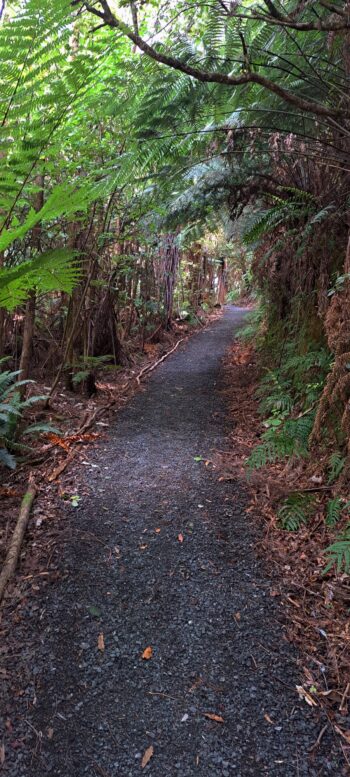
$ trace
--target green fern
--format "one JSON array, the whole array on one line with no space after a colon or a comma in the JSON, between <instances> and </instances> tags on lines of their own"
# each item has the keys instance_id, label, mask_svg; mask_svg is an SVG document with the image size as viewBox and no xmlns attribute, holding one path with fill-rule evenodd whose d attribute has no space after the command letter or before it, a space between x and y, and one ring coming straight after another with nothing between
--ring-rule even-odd
<instances>
[{"instance_id":1,"label":"green fern","mask_svg":"<svg viewBox=\"0 0 350 777\"><path fill-rule=\"evenodd\" d=\"M326 517L325 521L327 526L334 527L339 520L342 512L345 506L344 504L344 500L339 497L336 497L329 500L327 504L326 511Z\"/></svg>"},{"instance_id":2,"label":"green fern","mask_svg":"<svg viewBox=\"0 0 350 777\"><path fill-rule=\"evenodd\" d=\"M308 441L312 430L314 414L294 419L288 419L277 426L270 426L268 430L262 436L263 442L256 447L249 457L246 463L248 470L258 469L264 466L294 455L298 457L305 457L308 453Z\"/></svg>"},{"instance_id":3,"label":"green fern","mask_svg":"<svg viewBox=\"0 0 350 777\"><path fill-rule=\"evenodd\" d=\"M278 511L279 521L279 525L284 529L288 531L296 531L303 525L307 523L311 515L314 504L315 498L309 494L295 493L288 496L283 505Z\"/></svg>"},{"instance_id":4,"label":"green fern","mask_svg":"<svg viewBox=\"0 0 350 777\"><path fill-rule=\"evenodd\" d=\"M343 470L346 462L346 458L337 451L330 456L328 463L328 467L329 471L328 482L330 484L334 482L339 476Z\"/></svg>"},{"instance_id":5,"label":"green fern","mask_svg":"<svg viewBox=\"0 0 350 777\"><path fill-rule=\"evenodd\" d=\"M249 244L257 242L260 238L268 234L280 225L285 225L287 226L296 220L301 220L308 216L312 207L308 200L306 203L302 191L299 197L299 191L293 200L284 200L277 197L273 197L276 203L273 207L260 213L255 217L255 221L245 233L243 237L245 243Z\"/></svg>"},{"instance_id":6,"label":"green fern","mask_svg":"<svg viewBox=\"0 0 350 777\"><path fill-rule=\"evenodd\" d=\"M22 418L25 410L40 401L47 398L44 396L32 396L23 401L18 390L22 386L34 382L29 380L17 381L19 371L15 371L3 370L0 374L0 461L3 465L12 469L16 468L16 459L14 453L30 449L22 442L18 440L18 435L36 435L43 432L52 431L59 432L49 424L22 424ZM0 370L5 364L7 359L0 359Z\"/></svg>"},{"instance_id":7,"label":"green fern","mask_svg":"<svg viewBox=\"0 0 350 777\"><path fill-rule=\"evenodd\" d=\"M325 553L328 562L323 572L324 575L334 567L338 572L343 571L349 574L350 568L350 525L349 523L344 531L333 544L326 548Z\"/></svg>"},{"instance_id":8,"label":"green fern","mask_svg":"<svg viewBox=\"0 0 350 777\"><path fill-rule=\"evenodd\" d=\"M45 293L56 289L70 293L79 280L80 272L77 262L73 261L72 252L57 249L40 255L29 261L21 263L14 267L8 268L0 268L0 307L12 310L25 299L29 290L35 288Z\"/></svg>"}]
</instances>

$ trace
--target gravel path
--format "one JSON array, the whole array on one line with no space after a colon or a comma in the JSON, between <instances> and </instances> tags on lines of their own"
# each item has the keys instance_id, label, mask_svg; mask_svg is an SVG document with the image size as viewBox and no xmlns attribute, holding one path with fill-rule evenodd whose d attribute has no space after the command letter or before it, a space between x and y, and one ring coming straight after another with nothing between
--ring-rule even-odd
<instances>
[{"instance_id":1,"label":"gravel path","mask_svg":"<svg viewBox=\"0 0 350 777\"><path fill-rule=\"evenodd\" d=\"M109 439L91 454L87 477L90 493L72 513L73 535L63 560L67 575L43 595L40 617L33 620L41 641L35 646L36 704L28 704L27 724L43 734L41 744L34 734L30 750L16 752L16 764L9 767L15 777L135 777L141 773L154 777L265 776L341 775L325 754L319 763L309 761L308 752L317 738L322 724L304 702L300 702L294 686L301 680L296 655L283 637L283 614L270 594L271 583L254 555L255 530L244 509L244 495L239 484L221 483L197 457L210 458L212 449L225 447L225 408L218 390L220 360L245 312L229 307L222 319L194 337L159 368L118 417ZM143 770L141 758L152 746L154 754ZM140 657L149 645L154 651L149 661Z\"/></svg>"}]
</instances>

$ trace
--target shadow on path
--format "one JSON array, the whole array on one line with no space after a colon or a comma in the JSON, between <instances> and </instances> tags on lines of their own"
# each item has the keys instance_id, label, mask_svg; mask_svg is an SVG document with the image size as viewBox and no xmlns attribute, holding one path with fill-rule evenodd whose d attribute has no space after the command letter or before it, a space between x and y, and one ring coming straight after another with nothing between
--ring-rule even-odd
<instances>
[{"instance_id":1,"label":"shadow on path","mask_svg":"<svg viewBox=\"0 0 350 777\"><path fill-rule=\"evenodd\" d=\"M222 319L192 338L156 371L145 387L119 415L107 441L91 455L87 478L90 492L72 516L73 538L66 550L64 581L46 593L40 624L42 643L36 652L37 704L29 722L43 733L42 745L28 764L23 755L17 763L16 777L135 777L141 773L157 777L228 776L301 777L305 775L339 774L325 759L316 769L307 755L320 730L320 724L304 703L299 701L295 688L300 675L296 656L284 638L283 615L269 593L270 584L254 554L255 530L244 510L244 494L240 485L223 483L194 457L210 458L211 449L225 447L225 407L218 388L220 361L245 311L228 307ZM153 757L142 772L141 757L153 745ZM149 645L154 651L151 660L142 660L141 653ZM105 651L98 651L98 635L104 633ZM223 717L224 724L206 717L206 713Z\"/></svg>"}]
</instances>

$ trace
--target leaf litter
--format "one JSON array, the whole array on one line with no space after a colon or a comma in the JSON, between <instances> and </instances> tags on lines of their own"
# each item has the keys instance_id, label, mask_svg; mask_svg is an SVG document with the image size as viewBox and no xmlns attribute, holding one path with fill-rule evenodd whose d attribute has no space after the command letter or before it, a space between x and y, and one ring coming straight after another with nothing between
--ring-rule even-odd
<instances>
[{"instance_id":1,"label":"leaf litter","mask_svg":"<svg viewBox=\"0 0 350 777\"><path fill-rule=\"evenodd\" d=\"M248 480L245 463L253 448L259 443L262 426L256 393L259 386L260 376L258 356L253 347L238 340L229 348L225 358L223 394L228 402L231 416L233 420L229 451L218 451L213 458L215 466L221 473L218 478L220 483L240 479L245 481L250 495L250 504L246 512L253 514L257 523L264 522L264 536L257 551L274 572L274 582L269 593L271 597L279 597L288 619L286 638L296 644L303 658L301 682L295 689L296 695L313 708L320 707L324 710L330 728L350 746L350 695L349 691L350 661L350 576L343 574L323 574L325 563L323 551L333 540L334 530L326 526L323 518L326 495L324 490L317 495L315 513L306 526L302 526L297 532L285 532L279 527L277 511L279 502L294 490L308 489L315 480L321 462L312 460L301 462L294 468L283 462L276 462L251 473ZM341 748L346 761L350 767L350 748L342 743Z\"/></svg>"}]
</instances>

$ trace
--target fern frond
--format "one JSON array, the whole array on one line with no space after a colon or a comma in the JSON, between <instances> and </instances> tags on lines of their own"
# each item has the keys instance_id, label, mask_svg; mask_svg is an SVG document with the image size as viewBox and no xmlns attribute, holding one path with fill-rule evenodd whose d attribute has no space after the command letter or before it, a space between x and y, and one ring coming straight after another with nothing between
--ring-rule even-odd
<instances>
[{"instance_id":1,"label":"fern frond","mask_svg":"<svg viewBox=\"0 0 350 777\"><path fill-rule=\"evenodd\" d=\"M340 519L341 513L344 508L344 500L338 497L336 497L329 500L328 501L326 509L326 517L325 521L327 526L335 526L339 519Z\"/></svg>"},{"instance_id":2,"label":"fern frond","mask_svg":"<svg viewBox=\"0 0 350 777\"><path fill-rule=\"evenodd\" d=\"M334 482L339 476L343 470L346 462L346 459L339 451L335 451L330 457L328 461L328 467L329 471L328 482L330 484Z\"/></svg>"},{"instance_id":3,"label":"fern frond","mask_svg":"<svg viewBox=\"0 0 350 777\"><path fill-rule=\"evenodd\" d=\"M0 307L12 310L25 299L29 290L35 287L44 293L55 290L60 290L70 293L80 278L80 271L71 251L56 249L40 255L33 259L11 268L0 268Z\"/></svg>"},{"instance_id":4,"label":"fern frond","mask_svg":"<svg viewBox=\"0 0 350 777\"><path fill-rule=\"evenodd\" d=\"M308 494L295 493L288 496L283 505L278 512L280 527L288 531L296 531L303 525L307 523L310 517L315 500L314 497Z\"/></svg>"},{"instance_id":5,"label":"fern frond","mask_svg":"<svg viewBox=\"0 0 350 777\"><path fill-rule=\"evenodd\" d=\"M335 542L326 548L325 555L328 562L323 572L325 574L335 567L337 572L343 571L348 574L350 570L350 523Z\"/></svg>"}]
</instances>

